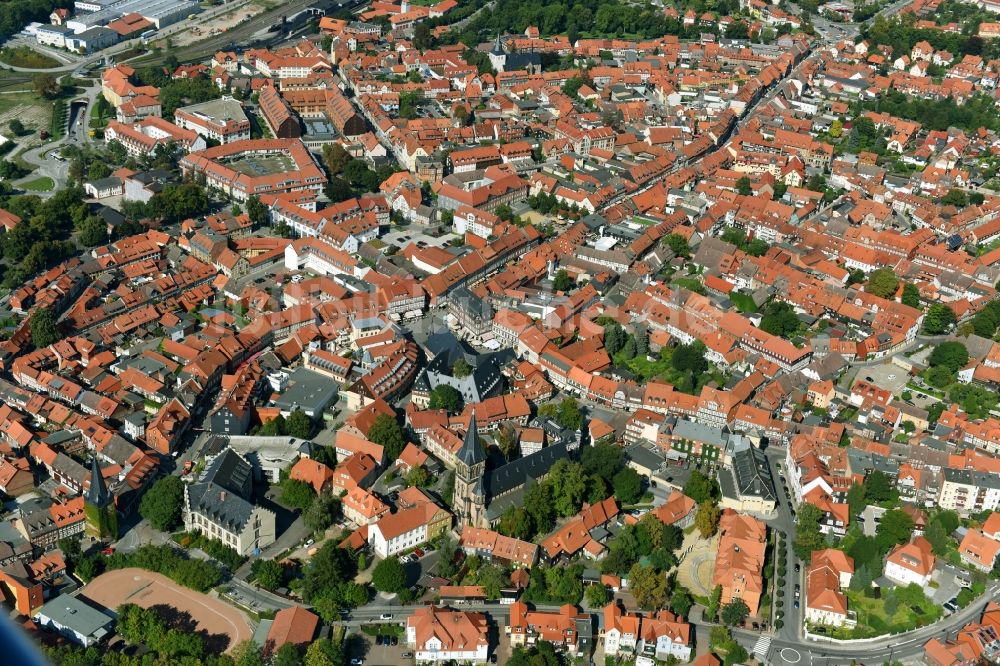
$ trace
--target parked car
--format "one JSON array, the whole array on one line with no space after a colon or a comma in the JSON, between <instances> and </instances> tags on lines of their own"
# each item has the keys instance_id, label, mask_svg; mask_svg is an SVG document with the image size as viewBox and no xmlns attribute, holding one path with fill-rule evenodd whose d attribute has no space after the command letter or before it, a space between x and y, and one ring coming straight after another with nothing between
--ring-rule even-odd
<instances>
[{"instance_id":1,"label":"parked car","mask_svg":"<svg viewBox=\"0 0 1000 666\"><path fill-rule=\"evenodd\" d=\"M414 550L414 554L419 558L424 557L425 553L421 548L417 548Z\"/></svg>"},{"instance_id":2,"label":"parked car","mask_svg":"<svg viewBox=\"0 0 1000 666\"><path fill-rule=\"evenodd\" d=\"M394 636L390 637L392 647L393 646L397 646L398 644L398 637Z\"/></svg>"},{"instance_id":3,"label":"parked car","mask_svg":"<svg viewBox=\"0 0 1000 666\"><path fill-rule=\"evenodd\" d=\"M364 663L363 659L358 657L356 657L351 659L351 666L362 666Z\"/></svg>"},{"instance_id":4,"label":"parked car","mask_svg":"<svg viewBox=\"0 0 1000 666\"><path fill-rule=\"evenodd\" d=\"M384 621L391 620L393 619L393 615L389 613L384 613L380 615L380 619Z\"/></svg>"},{"instance_id":5,"label":"parked car","mask_svg":"<svg viewBox=\"0 0 1000 666\"><path fill-rule=\"evenodd\" d=\"M401 655L402 658L407 659L414 657L412 652L406 652Z\"/></svg>"}]
</instances>

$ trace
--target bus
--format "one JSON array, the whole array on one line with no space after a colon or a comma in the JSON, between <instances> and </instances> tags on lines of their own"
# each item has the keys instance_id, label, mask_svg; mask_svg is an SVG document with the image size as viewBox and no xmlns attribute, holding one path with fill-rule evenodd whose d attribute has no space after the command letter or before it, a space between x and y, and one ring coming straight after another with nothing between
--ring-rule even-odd
<instances>
[{"instance_id":1,"label":"bus","mask_svg":"<svg viewBox=\"0 0 1000 666\"><path fill-rule=\"evenodd\" d=\"M140 35L140 39L142 44L146 44L152 39L156 32L156 30L149 30L144 32Z\"/></svg>"}]
</instances>

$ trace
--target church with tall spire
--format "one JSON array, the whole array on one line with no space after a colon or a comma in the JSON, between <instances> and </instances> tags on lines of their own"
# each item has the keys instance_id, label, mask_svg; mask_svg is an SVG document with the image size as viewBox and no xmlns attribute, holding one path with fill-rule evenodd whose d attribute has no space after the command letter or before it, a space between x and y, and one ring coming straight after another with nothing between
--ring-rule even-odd
<instances>
[{"instance_id":1,"label":"church with tall spire","mask_svg":"<svg viewBox=\"0 0 1000 666\"><path fill-rule=\"evenodd\" d=\"M453 506L458 524L482 528L489 527L486 515L486 494L484 483L486 456L482 446L478 440L476 416L474 410L471 415L469 426L464 438L463 444L456 456L455 482Z\"/></svg>"},{"instance_id":2,"label":"church with tall spire","mask_svg":"<svg viewBox=\"0 0 1000 666\"><path fill-rule=\"evenodd\" d=\"M112 541L118 539L118 518L113 496L109 490L103 477L96 455L91 457L91 478L90 485L84 497L85 531L87 535L99 540Z\"/></svg>"}]
</instances>

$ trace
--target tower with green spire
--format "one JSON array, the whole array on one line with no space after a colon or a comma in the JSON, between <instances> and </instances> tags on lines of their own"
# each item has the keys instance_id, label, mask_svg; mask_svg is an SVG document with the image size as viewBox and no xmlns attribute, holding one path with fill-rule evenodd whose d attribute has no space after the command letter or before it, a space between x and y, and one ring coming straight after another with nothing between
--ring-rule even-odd
<instances>
[{"instance_id":1,"label":"tower with green spire","mask_svg":"<svg viewBox=\"0 0 1000 666\"><path fill-rule=\"evenodd\" d=\"M84 499L85 531L87 535L99 540L113 541L118 538L118 518L113 496L108 489L102 475L101 470L95 454L91 460L91 483Z\"/></svg>"}]
</instances>

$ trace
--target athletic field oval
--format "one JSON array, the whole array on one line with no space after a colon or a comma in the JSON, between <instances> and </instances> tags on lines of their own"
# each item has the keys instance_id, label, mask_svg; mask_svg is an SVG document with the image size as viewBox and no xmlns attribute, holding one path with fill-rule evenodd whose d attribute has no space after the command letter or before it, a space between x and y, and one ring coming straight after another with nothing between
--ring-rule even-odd
<instances>
[{"instance_id":1,"label":"athletic field oval","mask_svg":"<svg viewBox=\"0 0 1000 666\"><path fill-rule=\"evenodd\" d=\"M189 614L199 630L211 635L225 634L229 639L226 652L242 641L252 638L253 631L249 622L241 612L218 599L179 585L163 575L137 568L126 568L105 573L92 580L82 591L82 595L94 602L112 610L125 603L132 603L145 608L156 606L167 606Z\"/></svg>"}]
</instances>

